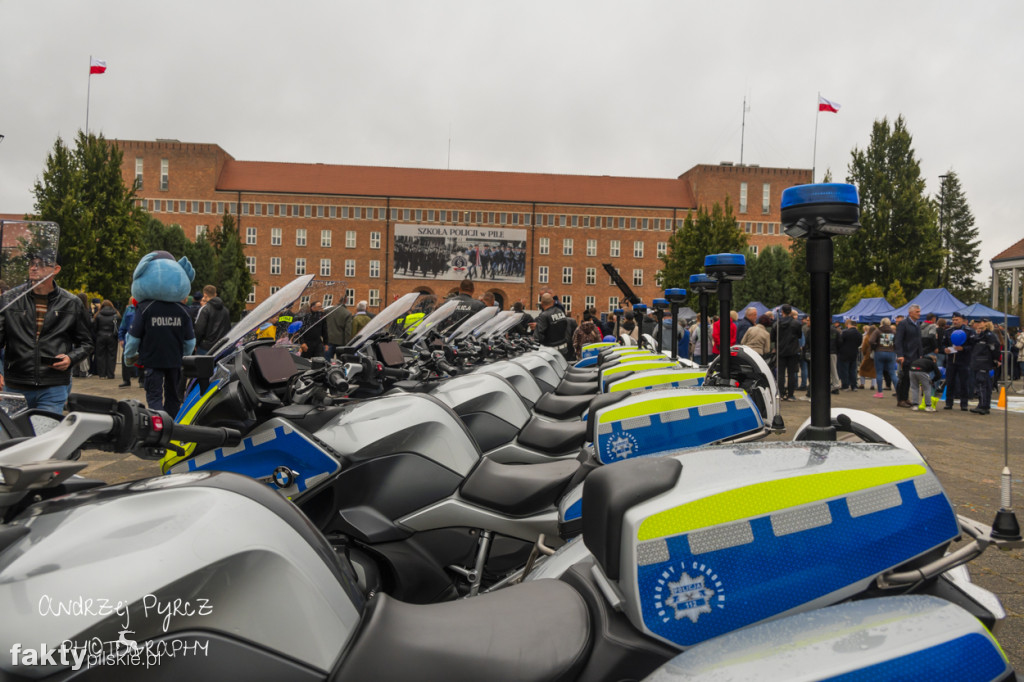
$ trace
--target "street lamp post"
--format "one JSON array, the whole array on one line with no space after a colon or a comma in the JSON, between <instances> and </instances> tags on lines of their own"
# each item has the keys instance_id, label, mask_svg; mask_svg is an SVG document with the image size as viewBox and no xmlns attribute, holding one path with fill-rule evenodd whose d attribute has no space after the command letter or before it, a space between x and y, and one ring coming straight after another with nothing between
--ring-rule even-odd
<instances>
[{"instance_id":1,"label":"street lamp post","mask_svg":"<svg viewBox=\"0 0 1024 682\"><path fill-rule=\"evenodd\" d=\"M945 253L945 266L942 279L942 286L948 289L949 281L949 271L951 259L949 244L949 236L946 229L944 217L945 202L946 180L949 176L945 174L939 176L940 182L940 210L939 223L940 233Z\"/></svg>"}]
</instances>

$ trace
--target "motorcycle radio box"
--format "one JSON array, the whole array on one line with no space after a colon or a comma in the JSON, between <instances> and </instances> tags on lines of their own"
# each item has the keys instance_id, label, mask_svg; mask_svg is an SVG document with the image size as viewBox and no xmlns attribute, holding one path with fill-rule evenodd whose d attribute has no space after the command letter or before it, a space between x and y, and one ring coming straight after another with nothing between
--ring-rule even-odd
<instances>
[{"instance_id":1,"label":"motorcycle radio box","mask_svg":"<svg viewBox=\"0 0 1024 682\"><path fill-rule=\"evenodd\" d=\"M866 590L878 576L914 561L939 557L960 529L951 502L919 453L884 444L797 442L707 447L665 457L642 458L596 469L585 482L582 507L584 540L596 559L595 575L606 578L608 590L621 596L623 610L638 630L683 649L751 624L843 601Z\"/></svg>"}]
</instances>

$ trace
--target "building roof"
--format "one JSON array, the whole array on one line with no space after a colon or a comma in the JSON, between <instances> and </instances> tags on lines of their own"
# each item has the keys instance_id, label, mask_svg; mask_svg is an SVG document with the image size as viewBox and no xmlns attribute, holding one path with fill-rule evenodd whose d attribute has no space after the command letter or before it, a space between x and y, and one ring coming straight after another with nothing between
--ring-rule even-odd
<instances>
[{"instance_id":1,"label":"building roof","mask_svg":"<svg viewBox=\"0 0 1024 682\"><path fill-rule=\"evenodd\" d=\"M227 160L217 183L217 190L256 193L317 194L521 202L690 209L696 205L687 181L679 179L667 179L430 169L241 161Z\"/></svg>"},{"instance_id":2,"label":"building roof","mask_svg":"<svg viewBox=\"0 0 1024 682\"><path fill-rule=\"evenodd\" d=\"M991 259L991 262L1005 261L1012 260L1016 260L1024 258L1024 239L1022 239Z\"/></svg>"}]
</instances>

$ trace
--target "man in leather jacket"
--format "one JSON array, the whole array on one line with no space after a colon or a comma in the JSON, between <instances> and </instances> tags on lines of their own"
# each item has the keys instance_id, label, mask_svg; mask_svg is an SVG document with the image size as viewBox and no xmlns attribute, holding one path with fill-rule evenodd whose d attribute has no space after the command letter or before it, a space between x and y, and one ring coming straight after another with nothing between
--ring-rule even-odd
<instances>
[{"instance_id":1,"label":"man in leather jacket","mask_svg":"<svg viewBox=\"0 0 1024 682\"><path fill-rule=\"evenodd\" d=\"M59 257L55 250L46 248L29 254L29 280L32 290L19 298L0 315L0 348L4 349L4 372L0 380L0 389L20 393L25 397L29 408L38 408L60 414L69 394L71 379L71 367L91 354L93 347L90 317L79 299L56 285L54 279L60 271Z\"/></svg>"},{"instance_id":2,"label":"man in leather jacket","mask_svg":"<svg viewBox=\"0 0 1024 682\"><path fill-rule=\"evenodd\" d=\"M541 295L540 304L542 312L536 317L535 340L542 345L556 349L566 358L570 357L567 335L568 324L564 310L554 305L554 297L548 293Z\"/></svg>"}]
</instances>

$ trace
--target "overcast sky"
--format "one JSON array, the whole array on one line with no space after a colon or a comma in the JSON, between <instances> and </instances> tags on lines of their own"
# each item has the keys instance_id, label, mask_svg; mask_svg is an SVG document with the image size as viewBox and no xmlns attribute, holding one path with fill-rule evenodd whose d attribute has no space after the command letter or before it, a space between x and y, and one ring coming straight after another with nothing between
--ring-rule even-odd
<instances>
[{"instance_id":1,"label":"overcast sky","mask_svg":"<svg viewBox=\"0 0 1024 682\"><path fill-rule=\"evenodd\" d=\"M89 56L107 60L108 72L92 78L89 128L110 138L149 140L160 138L218 144L237 159L673 178L697 163L740 162L743 98L748 101L743 161L772 167L811 167L818 93L842 105L840 113L819 115L817 177L830 167L836 180L845 179L852 148L867 146L873 120L905 115L930 193L936 191L940 173L958 172L982 236L983 276L988 277L987 260L1024 236L1016 161L1021 156L1024 67L1021 2L804 2L484 1L343 1L183 0L168 4L142 0L0 0L0 135L0 214L33 210L32 188L58 135L69 141L85 126Z\"/></svg>"}]
</instances>

